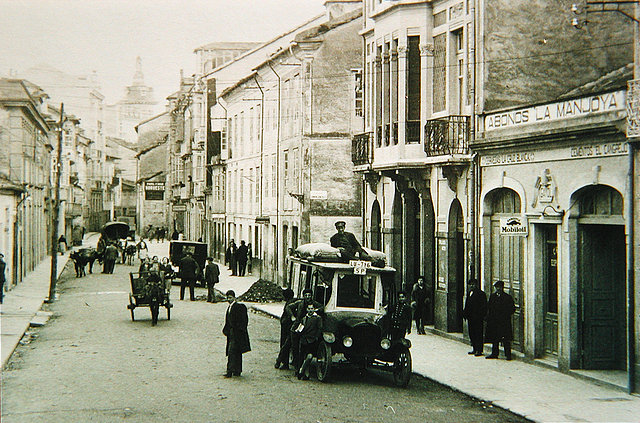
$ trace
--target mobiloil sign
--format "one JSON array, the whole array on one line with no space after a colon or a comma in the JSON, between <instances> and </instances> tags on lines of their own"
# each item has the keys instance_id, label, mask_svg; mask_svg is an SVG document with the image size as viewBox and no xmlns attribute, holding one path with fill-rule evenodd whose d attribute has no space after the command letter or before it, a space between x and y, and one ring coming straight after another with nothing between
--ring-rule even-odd
<instances>
[{"instance_id":1,"label":"mobiloil sign","mask_svg":"<svg viewBox=\"0 0 640 423\"><path fill-rule=\"evenodd\" d=\"M502 218L500 220L500 235L505 236L528 236L528 226L527 221L525 217L515 216L510 217Z\"/></svg>"}]
</instances>

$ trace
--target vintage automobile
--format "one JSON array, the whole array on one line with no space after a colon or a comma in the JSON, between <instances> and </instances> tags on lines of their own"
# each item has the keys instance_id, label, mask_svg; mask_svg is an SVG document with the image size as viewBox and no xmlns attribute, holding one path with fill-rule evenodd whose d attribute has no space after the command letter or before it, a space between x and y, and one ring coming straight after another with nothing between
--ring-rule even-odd
<instances>
[{"instance_id":1,"label":"vintage automobile","mask_svg":"<svg viewBox=\"0 0 640 423\"><path fill-rule=\"evenodd\" d=\"M178 270L180 261L184 256L185 254L190 253L197 263L200 270L200 274L199 282L201 286L205 286L204 278L203 277L204 269L208 252L206 243L191 241L174 240L170 242L169 254L170 262L175 267L176 275L180 276ZM178 279L176 282L180 282Z\"/></svg>"},{"instance_id":2,"label":"vintage automobile","mask_svg":"<svg viewBox=\"0 0 640 423\"><path fill-rule=\"evenodd\" d=\"M329 378L334 361L333 357L341 356L347 362L365 369L369 367L391 371L396 385L402 387L408 386L412 371L410 348L410 341L404 338L392 340L390 336L390 318L387 314L387 310L395 305L396 295L394 280L395 269L388 267L373 267L370 262L361 262L343 263L288 256L288 280L297 297L301 297L303 289L312 289L314 299L324 305L323 320L323 339L319 346L316 359L317 380L325 381Z\"/></svg>"}]
</instances>

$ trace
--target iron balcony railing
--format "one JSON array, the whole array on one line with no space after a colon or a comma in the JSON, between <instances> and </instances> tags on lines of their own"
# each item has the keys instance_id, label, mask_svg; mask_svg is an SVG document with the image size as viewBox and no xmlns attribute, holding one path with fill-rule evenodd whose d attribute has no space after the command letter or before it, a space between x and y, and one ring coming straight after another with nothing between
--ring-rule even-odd
<instances>
[{"instance_id":1,"label":"iron balcony railing","mask_svg":"<svg viewBox=\"0 0 640 423\"><path fill-rule=\"evenodd\" d=\"M405 137L406 139L406 143L420 143L420 122L418 121L408 120L406 123L406 132Z\"/></svg>"},{"instance_id":2,"label":"iron balcony railing","mask_svg":"<svg viewBox=\"0 0 640 423\"><path fill-rule=\"evenodd\" d=\"M353 164L357 166L361 165L372 164L373 162L373 149L371 144L373 138L371 132L367 132L354 135L352 139L352 160Z\"/></svg>"},{"instance_id":3,"label":"iron balcony railing","mask_svg":"<svg viewBox=\"0 0 640 423\"><path fill-rule=\"evenodd\" d=\"M386 146L390 145L391 141L391 125L388 123L386 123L385 126L385 137L384 142L385 146Z\"/></svg>"},{"instance_id":4,"label":"iron balcony railing","mask_svg":"<svg viewBox=\"0 0 640 423\"><path fill-rule=\"evenodd\" d=\"M470 135L469 116L455 115L447 117L429 120L425 125L425 134L424 149L427 156L434 156L456 154L468 154L469 139Z\"/></svg>"},{"instance_id":5,"label":"iron balcony railing","mask_svg":"<svg viewBox=\"0 0 640 423\"><path fill-rule=\"evenodd\" d=\"M382 145L383 132L382 131L382 125L378 125L377 127L376 136L376 145L377 147L381 147Z\"/></svg>"},{"instance_id":6,"label":"iron balcony railing","mask_svg":"<svg viewBox=\"0 0 640 423\"><path fill-rule=\"evenodd\" d=\"M397 145L398 143L398 122L393 122L392 125L392 135L393 145Z\"/></svg>"}]
</instances>

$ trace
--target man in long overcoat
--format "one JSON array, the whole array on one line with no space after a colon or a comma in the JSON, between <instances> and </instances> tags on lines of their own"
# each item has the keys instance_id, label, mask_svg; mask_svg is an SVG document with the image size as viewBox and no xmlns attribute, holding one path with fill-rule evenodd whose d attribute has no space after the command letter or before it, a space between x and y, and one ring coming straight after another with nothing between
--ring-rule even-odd
<instances>
[{"instance_id":1,"label":"man in long overcoat","mask_svg":"<svg viewBox=\"0 0 640 423\"><path fill-rule=\"evenodd\" d=\"M234 290L228 290L226 295L229 306L226 313L225 324L223 328L223 334L227 337L226 350L226 354L228 358L227 366L227 370L224 376L228 378L234 376L240 376L242 371L242 354L251 351L248 330L248 320L247 309L244 304L237 302Z\"/></svg>"},{"instance_id":2,"label":"man in long overcoat","mask_svg":"<svg viewBox=\"0 0 640 423\"><path fill-rule=\"evenodd\" d=\"M197 276L200 270L198 265L189 252L179 261L179 269L181 280L180 296L180 300L184 299L185 290L187 285L189 286L190 300L195 302L195 284Z\"/></svg>"},{"instance_id":3,"label":"man in long overcoat","mask_svg":"<svg viewBox=\"0 0 640 423\"><path fill-rule=\"evenodd\" d=\"M103 273L113 274L115 263L119 255L117 248L113 243L109 243L106 247L104 252L103 265Z\"/></svg>"},{"instance_id":4,"label":"man in long overcoat","mask_svg":"<svg viewBox=\"0 0 640 423\"><path fill-rule=\"evenodd\" d=\"M424 282L424 276L419 276L416 283L413 286L411 293L411 305L413 312L413 318L415 322L418 335L419 334L425 334L424 326L427 312L427 293ZM410 334L410 327L409 332Z\"/></svg>"},{"instance_id":5,"label":"man in long overcoat","mask_svg":"<svg viewBox=\"0 0 640 423\"><path fill-rule=\"evenodd\" d=\"M205 269L204 276L207 287L208 292L207 297L207 302L215 302L215 286L219 281L219 275L220 273L218 265L214 262L212 257L207 257L207 263Z\"/></svg>"},{"instance_id":6,"label":"man in long overcoat","mask_svg":"<svg viewBox=\"0 0 640 423\"><path fill-rule=\"evenodd\" d=\"M480 357L483 353L483 326L484 320L487 310L487 300L486 295L479 287L477 279L473 278L468 281L468 291L463 311L463 316L467 321L470 341L473 349L467 354L472 354Z\"/></svg>"},{"instance_id":7,"label":"man in long overcoat","mask_svg":"<svg viewBox=\"0 0 640 423\"><path fill-rule=\"evenodd\" d=\"M488 303L488 310L486 320L487 322L485 336L486 341L492 343L492 353L485 358L492 359L498 358L499 354L499 343L502 342L507 361L512 359L511 351L512 331L512 316L515 311L515 305L512 297L504 291L504 281L498 281L494 283L495 292L491 294Z\"/></svg>"},{"instance_id":8,"label":"man in long overcoat","mask_svg":"<svg viewBox=\"0 0 640 423\"><path fill-rule=\"evenodd\" d=\"M294 310L292 310L290 306L296 301L293 290L291 288L283 289L283 296L285 300L285 303L282 314L280 318L281 331L280 336L280 350L274 368L289 369L289 365L291 346L291 328L293 321L293 316Z\"/></svg>"},{"instance_id":9,"label":"man in long overcoat","mask_svg":"<svg viewBox=\"0 0 640 423\"><path fill-rule=\"evenodd\" d=\"M231 239L228 247L225 253L225 263L227 263L231 272L231 276L237 276L237 248L233 239Z\"/></svg>"},{"instance_id":10,"label":"man in long overcoat","mask_svg":"<svg viewBox=\"0 0 640 423\"><path fill-rule=\"evenodd\" d=\"M237 249L236 253L237 267L238 276L245 276L246 267L248 258L248 248L244 240L241 240L240 245Z\"/></svg>"}]
</instances>

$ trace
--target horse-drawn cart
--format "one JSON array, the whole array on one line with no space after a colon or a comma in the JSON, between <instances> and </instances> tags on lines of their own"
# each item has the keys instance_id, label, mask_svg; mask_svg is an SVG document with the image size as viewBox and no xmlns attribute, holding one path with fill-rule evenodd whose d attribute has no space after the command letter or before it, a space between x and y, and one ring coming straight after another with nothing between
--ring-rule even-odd
<instances>
[{"instance_id":1,"label":"horse-drawn cart","mask_svg":"<svg viewBox=\"0 0 640 423\"><path fill-rule=\"evenodd\" d=\"M131 289L129 296L130 303L126 307L130 310L132 321L135 321L134 310L138 307L149 307L151 311L152 325L156 325L158 320L159 308L162 306L167 309L167 319L170 320L170 310L173 306L170 301L169 297L170 283L166 282L161 271L146 271L144 272L134 272L130 273Z\"/></svg>"}]
</instances>

